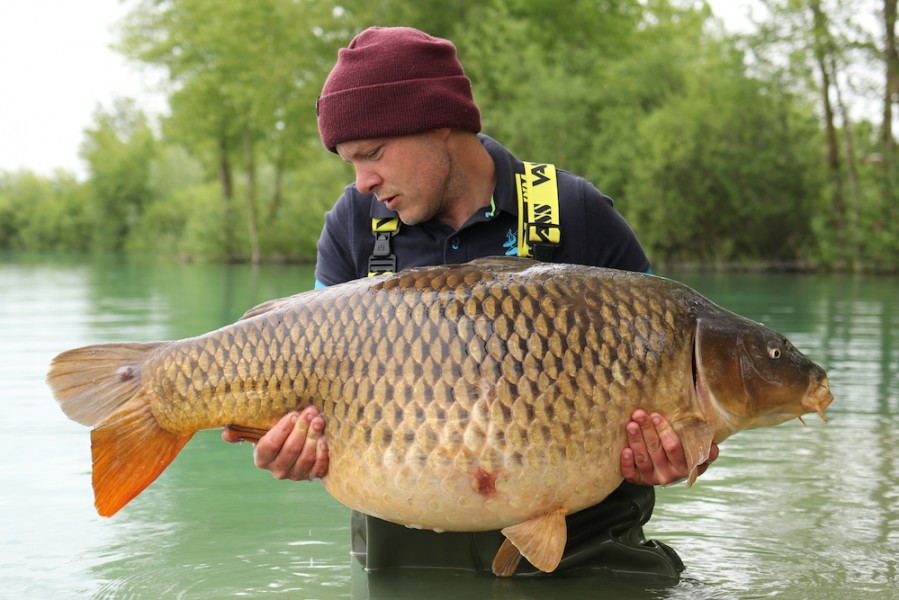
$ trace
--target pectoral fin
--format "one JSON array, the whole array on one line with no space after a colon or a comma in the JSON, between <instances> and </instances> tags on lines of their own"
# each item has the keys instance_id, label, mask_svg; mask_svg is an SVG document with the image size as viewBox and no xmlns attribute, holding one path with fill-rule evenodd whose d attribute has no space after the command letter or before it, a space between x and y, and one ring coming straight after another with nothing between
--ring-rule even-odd
<instances>
[{"instance_id":1,"label":"pectoral fin","mask_svg":"<svg viewBox=\"0 0 899 600\"><path fill-rule=\"evenodd\" d=\"M538 569L547 573L555 570L561 560L567 540L567 530L565 518L565 509L560 509L503 529L502 532L507 538L495 556L492 567L494 574L501 576L509 576L513 574L522 556Z\"/></svg>"},{"instance_id":2,"label":"pectoral fin","mask_svg":"<svg viewBox=\"0 0 899 600\"><path fill-rule=\"evenodd\" d=\"M513 575L522 557L517 547L507 538L503 542L494 559L492 565L492 570L494 574L501 577L505 577Z\"/></svg>"},{"instance_id":3,"label":"pectoral fin","mask_svg":"<svg viewBox=\"0 0 899 600\"><path fill-rule=\"evenodd\" d=\"M705 463L709 459L711 445L714 439L714 429L712 425L699 419L691 418L671 424L680 438L686 457L687 465L690 469L690 473L687 486L693 486L698 476L698 466Z\"/></svg>"},{"instance_id":4,"label":"pectoral fin","mask_svg":"<svg viewBox=\"0 0 899 600\"><path fill-rule=\"evenodd\" d=\"M270 430L266 429L255 428L232 424L228 424L225 429L233 431L246 438L253 440L257 440L264 436Z\"/></svg>"}]
</instances>

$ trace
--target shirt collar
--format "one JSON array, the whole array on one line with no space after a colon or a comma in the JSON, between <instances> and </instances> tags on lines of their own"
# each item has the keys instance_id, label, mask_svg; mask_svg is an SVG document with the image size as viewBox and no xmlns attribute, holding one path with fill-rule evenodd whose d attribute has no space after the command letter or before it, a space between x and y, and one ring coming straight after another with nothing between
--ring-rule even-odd
<instances>
[{"instance_id":1,"label":"shirt collar","mask_svg":"<svg viewBox=\"0 0 899 600\"><path fill-rule=\"evenodd\" d=\"M481 142L494 161L496 168L496 185L493 196L493 200L496 210L516 215L518 211L517 197L515 187L515 174L524 172L523 163L515 157L505 148L495 140L483 134L478 135Z\"/></svg>"}]
</instances>

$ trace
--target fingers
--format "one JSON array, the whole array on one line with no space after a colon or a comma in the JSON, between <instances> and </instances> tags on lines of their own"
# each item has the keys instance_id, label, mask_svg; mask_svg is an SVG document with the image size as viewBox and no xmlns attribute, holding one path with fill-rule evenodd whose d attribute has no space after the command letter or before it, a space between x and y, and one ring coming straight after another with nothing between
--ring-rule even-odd
<instances>
[{"instance_id":1,"label":"fingers","mask_svg":"<svg viewBox=\"0 0 899 600\"><path fill-rule=\"evenodd\" d=\"M316 458L319 451L319 440L323 441L322 434L324 427L324 421L314 408L304 410L297 421L293 430L282 448L283 459L289 462L296 452L298 457L291 466L289 479L310 479L314 477L311 472L316 463Z\"/></svg>"},{"instance_id":2,"label":"fingers","mask_svg":"<svg viewBox=\"0 0 899 600\"><path fill-rule=\"evenodd\" d=\"M661 449L652 455L654 465L661 484L669 484L689 476L691 468L687 464L687 457L679 437L666 418L654 412L650 417L651 425L660 440ZM642 428L645 436L646 428Z\"/></svg>"},{"instance_id":3,"label":"fingers","mask_svg":"<svg viewBox=\"0 0 899 600\"><path fill-rule=\"evenodd\" d=\"M666 485L689 476L685 454L680 439L668 421L658 413L647 414L643 409L636 409L632 415L632 420L626 426L626 432L628 447L623 450L621 457L621 466L622 474L626 480L632 483L648 485Z\"/></svg>"},{"instance_id":4,"label":"fingers","mask_svg":"<svg viewBox=\"0 0 899 600\"><path fill-rule=\"evenodd\" d=\"M635 456L633 450L629 447L625 447L622 452L621 457L621 470L623 478L630 483L639 484L643 483L641 475L635 464Z\"/></svg>"},{"instance_id":5,"label":"fingers","mask_svg":"<svg viewBox=\"0 0 899 600\"><path fill-rule=\"evenodd\" d=\"M326 439L322 436L317 443L315 461L310 471L311 478L319 478L324 477L327 473L329 462L329 451Z\"/></svg>"},{"instance_id":6,"label":"fingers","mask_svg":"<svg viewBox=\"0 0 899 600\"><path fill-rule=\"evenodd\" d=\"M254 452L254 459L257 467L271 471L276 479L307 480L323 476L327 473L328 463L328 452L326 440L323 436L325 422L314 407L308 407L300 413L293 412L286 415L267 433L259 439Z\"/></svg>"}]
</instances>

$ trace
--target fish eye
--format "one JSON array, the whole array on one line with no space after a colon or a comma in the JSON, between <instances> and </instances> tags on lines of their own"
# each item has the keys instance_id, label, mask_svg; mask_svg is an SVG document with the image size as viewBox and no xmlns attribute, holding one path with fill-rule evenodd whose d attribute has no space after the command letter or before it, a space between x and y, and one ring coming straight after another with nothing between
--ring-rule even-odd
<instances>
[{"instance_id":1,"label":"fish eye","mask_svg":"<svg viewBox=\"0 0 899 600\"><path fill-rule=\"evenodd\" d=\"M768 353L771 358L775 360L779 359L782 355L782 352L780 348L776 346L772 346L768 348Z\"/></svg>"}]
</instances>

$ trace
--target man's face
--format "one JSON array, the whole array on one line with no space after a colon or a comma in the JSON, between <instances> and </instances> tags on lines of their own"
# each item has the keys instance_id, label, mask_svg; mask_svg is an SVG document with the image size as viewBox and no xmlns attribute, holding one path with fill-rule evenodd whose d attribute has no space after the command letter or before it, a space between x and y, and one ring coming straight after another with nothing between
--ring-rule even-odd
<instances>
[{"instance_id":1,"label":"man's face","mask_svg":"<svg viewBox=\"0 0 899 600\"><path fill-rule=\"evenodd\" d=\"M338 144L336 149L341 158L353 166L356 176L356 187L360 192L373 194L391 210L396 211L404 224L412 225L433 219L440 219L449 209L448 193L452 168L452 160L445 143L447 130L435 130L423 133L405 136L354 141Z\"/></svg>"}]
</instances>

